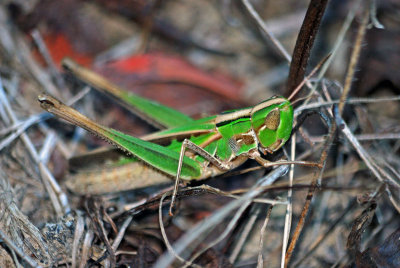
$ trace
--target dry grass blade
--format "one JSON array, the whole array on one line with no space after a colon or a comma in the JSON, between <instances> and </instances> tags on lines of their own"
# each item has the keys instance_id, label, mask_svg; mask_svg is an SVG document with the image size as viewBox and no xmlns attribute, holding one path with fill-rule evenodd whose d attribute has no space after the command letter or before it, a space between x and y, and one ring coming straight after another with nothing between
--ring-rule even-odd
<instances>
[{"instance_id":1,"label":"dry grass blade","mask_svg":"<svg viewBox=\"0 0 400 268\"><path fill-rule=\"evenodd\" d=\"M87 260L89 259L90 249L91 251L94 236L94 232L91 230L90 230L86 233L82 246L81 260L79 264L79 268L87 267L86 266Z\"/></svg>"},{"instance_id":2,"label":"dry grass blade","mask_svg":"<svg viewBox=\"0 0 400 268\"><path fill-rule=\"evenodd\" d=\"M283 46L268 29L266 25L254 8L248 0L242 0L242 2L252 17L256 22L260 28L269 38L275 46L277 49L282 55L290 64L291 61L291 57L287 51Z\"/></svg>"},{"instance_id":3,"label":"dry grass blade","mask_svg":"<svg viewBox=\"0 0 400 268\"><path fill-rule=\"evenodd\" d=\"M260 214L262 208L260 206L254 207L254 205L251 209L250 214L250 218L246 223L244 227L242 232L240 234L238 241L232 251L232 253L229 258L230 263L235 263L236 260L243 248L247 240L250 233L253 229L255 225L256 221Z\"/></svg>"},{"instance_id":4,"label":"dry grass blade","mask_svg":"<svg viewBox=\"0 0 400 268\"><path fill-rule=\"evenodd\" d=\"M370 9L365 9L364 14L362 18L362 20L358 29L356 40L354 46L354 47L350 60L342 94L340 98L339 109L339 114L341 115L343 111L345 103L346 98L347 99L351 86L353 80L356 67L360 54L360 53L366 30L370 15L369 10Z\"/></svg>"},{"instance_id":5,"label":"dry grass blade","mask_svg":"<svg viewBox=\"0 0 400 268\"><path fill-rule=\"evenodd\" d=\"M71 258L72 258L71 266L72 268L76 268L77 267L78 255L79 257L78 252L80 244L81 237L83 236L84 232L84 219L80 216L78 214L76 226L74 233L74 238L73 242Z\"/></svg>"},{"instance_id":6,"label":"dry grass blade","mask_svg":"<svg viewBox=\"0 0 400 268\"><path fill-rule=\"evenodd\" d=\"M263 252L263 247L265 232L267 226L270 218L273 207L273 205L271 205L268 209L267 214L264 221L263 225L260 231L260 237L259 250L258 259L257 268L259 268L263 267L263 255L262 250Z\"/></svg>"},{"instance_id":7,"label":"dry grass blade","mask_svg":"<svg viewBox=\"0 0 400 268\"><path fill-rule=\"evenodd\" d=\"M282 251L281 254L281 267L284 267L286 262L285 257L289 239L292 222L293 204L292 205L293 199L292 201L293 190L292 192L294 173L294 165L290 165L289 180L288 185L289 187L287 196L288 202L286 208L285 223L283 233ZM291 138L292 142L291 147L291 160L295 160L295 149L296 145L295 141L296 139L296 134L294 133Z\"/></svg>"}]
</instances>

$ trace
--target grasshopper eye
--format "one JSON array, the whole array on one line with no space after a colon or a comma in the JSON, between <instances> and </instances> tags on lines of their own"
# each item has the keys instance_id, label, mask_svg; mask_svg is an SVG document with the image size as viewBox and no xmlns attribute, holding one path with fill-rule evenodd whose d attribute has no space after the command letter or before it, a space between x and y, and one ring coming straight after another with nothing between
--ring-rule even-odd
<instances>
[{"instance_id":1,"label":"grasshopper eye","mask_svg":"<svg viewBox=\"0 0 400 268\"><path fill-rule=\"evenodd\" d=\"M293 109L289 101L281 97L273 98L261 103L253 108L251 115L252 126L260 147L264 151L269 153L277 150L282 147L289 138L292 130L293 114Z\"/></svg>"},{"instance_id":2,"label":"grasshopper eye","mask_svg":"<svg viewBox=\"0 0 400 268\"><path fill-rule=\"evenodd\" d=\"M280 112L278 108L275 108L277 109L273 109L266 117L265 120L265 124L266 128L270 129L271 130L277 130L279 126L280 122Z\"/></svg>"}]
</instances>

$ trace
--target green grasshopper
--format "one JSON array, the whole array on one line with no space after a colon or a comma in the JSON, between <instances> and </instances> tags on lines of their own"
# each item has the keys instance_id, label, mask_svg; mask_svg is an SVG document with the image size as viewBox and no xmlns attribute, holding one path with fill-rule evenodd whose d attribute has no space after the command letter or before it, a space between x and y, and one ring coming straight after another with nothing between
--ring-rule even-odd
<instances>
[{"instance_id":1,"label":"green grasshopper","mask_svg":"<svg viewBox=\"0 0 400 268\"><path fill-rule=\"evenodd\" d=\"M221 114L195 120L173 109L122 90L95 73L78 65L70 60L64 61L64 67L80 79L115 98L126 107L156 126L168 128L140 138L134 137L101 125L95 122L50 96L41 94L38 98L41 107L49 112L89 131L132 155L131 161L141 160L161 172L176 178L175 188L171 206L173 205L179 180L187 181L204 179L222 174L241 165L249 158L255 160L264 167L286 164L298 164L319 167L317 163L302 161L283 161L271 162L263 158L261 154L272 154L281 148L290 137L293 123L293 109L289 100L282 97L273 97L251 107L225 112ZM187 149L192 150L190 154L185 153ZM163 147L166 142L170 143Z\"/></svg>"}]
</instances>

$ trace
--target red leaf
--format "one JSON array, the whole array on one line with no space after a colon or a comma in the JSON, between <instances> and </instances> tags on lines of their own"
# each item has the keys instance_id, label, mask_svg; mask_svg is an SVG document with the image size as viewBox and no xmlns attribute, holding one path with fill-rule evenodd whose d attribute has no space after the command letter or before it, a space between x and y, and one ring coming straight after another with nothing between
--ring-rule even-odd
<instances>
[{"instance_id":1,"label":"red leaf","mask_svg":"<svg viewBox=\"0 0 400 268\"><path fill-rule=\"evenodd\" d=\"M51 57L59 68L62 59L66 57L70 57L82 65L86 66L90 66L93 60L91 56L78 52L64 35L59 33L55 33L53 34L49 34L45 35L44 40Z\"/></svg>"},{"instance_id":2,"label":"red leaf","mask_svg":"<svg viewBox=\"0 0 400 268\"><path fill-rule=\"evenodd\" d=\"M182 58L177 56L172 56L159 53L154 53L150 54L145 54L137 55L108 64L103 70L110 71L113 69L117 72L122 72L128 74L134 75L137 80L138 84L149 83L170 83L172 82L186 84L203 88L235 101L242 102L241 95L242 83L225 75L217 73L208 73L192 65Z\"/></svg>"}]
</instances>

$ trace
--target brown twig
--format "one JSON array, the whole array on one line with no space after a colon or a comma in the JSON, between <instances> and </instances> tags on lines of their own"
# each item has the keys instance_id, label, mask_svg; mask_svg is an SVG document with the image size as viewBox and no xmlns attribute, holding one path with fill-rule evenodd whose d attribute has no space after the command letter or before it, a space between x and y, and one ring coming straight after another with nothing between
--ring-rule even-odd
<instances>
[{"instance_id":1,"label":"brown twig","mask_svg":"<svg viewBox=\"0 0 400 268\"><path fill-rule=\"evenodd\" d=\"M286 90L288 96L297 86L303 80L311 50L313 46L318 29L327 4L328 0L311 0L305 17L297 38L296 44L294 49L293 56L291 63L290 68Z\"/></svg>"}]
</instances>

